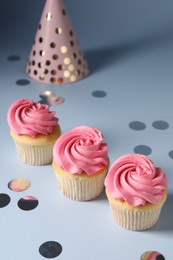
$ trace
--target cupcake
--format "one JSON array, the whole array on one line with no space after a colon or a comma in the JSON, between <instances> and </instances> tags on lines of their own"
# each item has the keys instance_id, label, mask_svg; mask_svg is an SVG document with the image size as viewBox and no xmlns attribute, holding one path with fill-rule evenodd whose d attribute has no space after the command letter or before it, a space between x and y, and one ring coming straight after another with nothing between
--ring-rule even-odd
<instances>
[{"instance_id":1,"label":"cupcake","mask_svg":"<svg viewBox=\"0 0 173 260\"><path fill-rule=\"evenodd\" d=\"M143 230L151 228L158 220L160 215L161 209L166 199L167 195L167 180L165 175L161 168L156 168L153 162L144 155L140 154L126 154L115 160L109 170L107 175L105 179L106 193L111 209L114 218L117 223L124 228L132 230Z\"/></svg>"},{"instance_id":2,"label":"cupcake","mask_svg":"<svg viewBox=\"0 0 173 260\"><path fill-rule=\"evenodd\" d=\"M107 172L109 162L108 157L108 151L107 144L103 142L103 136L98 129L85 126L79 126L61 135L61 136L56 142L53 149L53 161L52 165L56 176L59 187L62 193L67 197L73 200L84 201L91 200L95 198L100 195L104 187L104 182L105 176Z\"/></svg>"},{"instance_id":3,"label":"cupcake","mask_svg":"<svg viewBox=\"0 0 173 260\"><path fill-rule=\"evenodd\" d=\"M18 154L20 159L24 162L31 165L43 165L52 163L53 155L53 146L56 140L57 140L61 133L60 127L58 123L58 118L55 117L55 112L49 112L49 106L47 105L35 102L29 99L21 99L14 102L10 107L7 114L7 121L9 125L10 129L10 133L15 143Z\"/></svg>"}]
</instances>

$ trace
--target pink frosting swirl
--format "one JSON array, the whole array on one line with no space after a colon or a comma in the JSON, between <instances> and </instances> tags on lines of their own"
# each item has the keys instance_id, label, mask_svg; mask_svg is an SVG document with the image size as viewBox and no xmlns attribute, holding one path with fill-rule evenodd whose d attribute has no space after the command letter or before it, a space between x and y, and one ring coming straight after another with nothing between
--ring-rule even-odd
<instances>
[{"instance_id":1,"label":"pink frosting swirl","mask_svg":"<svg viewBox=\"0 0 173 260\"><path fill-rule=\"evenodd\" d=\"M15 101L10 107L7 114L7 121L9 125L11 130L15 132L18 135L26 134L27 135L34 137L38 134L48 135L48 134L52 133L53 129L53 125L54 126L58 124L58 120L55 116L54 118L55 112L51 112L49 111L49 107L48 105L35 102L29 99L22 99Z\"/></svg>"},{"instance_id":2,"label":"pink frosting swirl","mask_svg":"<svg viewBox=\"0 0 173 260\"><path fill-rule=\"evenodd\" d=\"M89 175L91 175L108 165L108 151L107 144L102 143L103 137L101 133L98 129L85 126L79 126L61 135L59 139L56 142L54 146L53 153L55 163L59 166L64 170L71 174L76 174L74 173L80 174L84 171Z\"/></svg>"},{"instance_id":3,"label":"pink frosting swirl","mask_svg":"<svg viewBox=\"0 0 173 260\"><path fill-rule=\"evenodd\" d=\"M163 192L167 187L167 182L166 177L164 173L161 168L156 168L151 160L144 155L140 154L126 154L117 159L112 165L107 174L105 181L105 185L108 191L112 198L118 199L122 201L127 201L128 205L134 206L145 205L146 201L150 203L155 204L161 200L163 196Z\"/></svg>"}]
</instances>

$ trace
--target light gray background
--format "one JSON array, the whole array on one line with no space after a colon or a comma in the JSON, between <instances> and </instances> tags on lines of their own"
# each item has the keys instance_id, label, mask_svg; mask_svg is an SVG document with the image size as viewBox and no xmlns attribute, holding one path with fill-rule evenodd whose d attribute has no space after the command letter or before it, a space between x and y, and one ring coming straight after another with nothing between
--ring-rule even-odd
<instances>
[{"instance_id":1,"label":"light gray background","mask_svg":"<svg viewBox=\"0 0 173 260\"><path fill-rule=\"evenodd\" d=\"M0 210L1 230L0 242L1 246L1 259L6 260L17 259L22 260L43 259L38 252L39 247L44 241L53 240L60 242L63 247L63 252L58 258L63 260L74 259L79 260L112 259L129 259L138 260L143 252L150 250L156 250L161 252L167 260L172 260L173 212L173 161L168 155L169 151L173 150L173 121L172 117L173 105L173 78L172 74L173 62L173 18L172 14L173 2L167 0L163 1L111 0L106 1L94 0L83 1L85 0L64 1L81 45L85 53L92 73L86 79L71 85L59 86L45 85L31 80L25 73L25 66L45 2L41 0L28 0L13 1L5 0L0 2L0 84L1 94L0 111L1 164L0 191L8 194L12 197L10 205ZM99 128L103 133L108 144L111 164L120 154L133 152L134 147L141 144L149 146L152 150L150 157L156 165L163 168L168 178L168 198L157 225L150 230L143 232L131 232L118 227L111 217L109 206L104 194L99 198L91 202L81 203L71 201L65 198L59 193L51 166L37 167L26 165L19 161L11 138L6 120L6 114L9 106L15 99L27 97L39 101L39 94L46 90L51 90L57 95L65 98L65 102L61 105L52 107L56 112L59 118L62 130L64 132L78 125L84 124ZM7 186L8 182L15 177L28 178L31 182L31 188L21 194L10 191ZM32 195L38 197L39 205L34 211L24 212L17 207L17 202L23 195ZM129 128L129 123L136 120L146 123L146 129L141 131L135 131ZM152 127L152 123L157 120L163 120L169 123L169 128L165 130L157 130ZM108 95L104 98L96 98L91 95L94 90L105 91ZM26 86L18 86L15 82L19 79L26 79L30 80L30 84ZM7 57L16 54L22 58L16 62L8 62Z\"/></svg>"}]
</instances>

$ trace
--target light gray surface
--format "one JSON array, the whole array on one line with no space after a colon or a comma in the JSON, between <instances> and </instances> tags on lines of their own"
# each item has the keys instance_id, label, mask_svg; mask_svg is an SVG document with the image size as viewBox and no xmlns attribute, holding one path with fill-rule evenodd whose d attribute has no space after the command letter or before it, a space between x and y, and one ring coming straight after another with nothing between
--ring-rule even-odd
<instances>
[{"instance_id":1,"label":"light gray surface","mask_svg":"<svg viewBox=\"0 0 173 260\"><path fill-rule=\"evenodd\" d=\"M173 148L173 122L172 118L173 104L173 79L172 72L173 62L172 9L173 5L172 1L115 1L111 0L100 3L102 1L65 1L78 36L87 58L92 72L86 79L71 85L59 86L45 85L31 80L25 73L26 62L45 1L31 1L1 1L1 22L0 26L1 36L0 63L1 100L0 104L1 148L1 172L0 191L9 194L11 198L11 202L7 207L0 209L1 227L0 243L1 247L1 259L6 260L16 259L23 260L38 260L43 258L38 251L39 246L45 241L54 240L62 244L63 252L58 258L63 260L74 259L79 260L110 259L128 259L139 260L142 253L149 250L156 250L161 252L167 260L172 260L173 210L172 204L173 198L173 161L168 154ZM168 178L168 198L157 225L150 230L143 232L134 232L125 230L116 225L112 218L107 200L104 195L94 201L82 203L68 200L59 193L54 174L51 166L37 167L25 165L18 159L13 142L10 137L6 117L7 109L15 99L27 97L37 101L41 92L49 89L66 100L63 104L52 107L59 118L62 130L64 132L78 125L84 124L99 128L103 133L109 148L109 154L111 163L120 155L126 153L133 153L134 147L141 144L149 146L152 150L150 157L156 165L163 168ZM21 193L16 193L8 189L7 185L10 180L17 177L24 177L31 181L30 189ZM37 208L28 212L20 210L17 205L18 200L25 195L32 195L38 197L39 203ZM146 124L146 130L136 131L129 128L129 123L137 120ZM157 120L162 120L169 123L169 128L165 130L157 130L152 127L152 123ZM96 98L91 93L96 90L105 91L108 95L103 98ZM15 83L19 79L30 79L30 85L20 86ZM8 62L7 57L14 54L20 55L21 59L15 62Z\"/></svg>"}]
</instances>

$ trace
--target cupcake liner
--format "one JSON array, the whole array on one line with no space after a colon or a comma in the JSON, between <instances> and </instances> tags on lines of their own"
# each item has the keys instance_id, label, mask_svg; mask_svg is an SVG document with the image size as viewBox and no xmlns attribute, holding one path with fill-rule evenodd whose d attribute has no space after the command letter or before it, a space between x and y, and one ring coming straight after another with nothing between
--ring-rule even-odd
<instances>
[{"instance_id":1,"label":"cupcake liner","mask_svg":"<svg viewBox=\"0 0 173 260\"><path fill-rule=\"evenodd\" d=\"M79 176L77 179L76 177L74 178L70 177L70 178L60 175L56 172L55 172L58 184L59 187L62 193L67 197L73 200L84 201L91 200L99 196L101 193L103 189L106 172L98 175L96 176L91 176L83 178Z\"/></svg>"},{"instance_id":2,"label":"cupcake liner","mask_svg":"<svg viewBox=\"0 0 173 260\"><path fill-rule=\"evenodd\" d=\"M34 146L27 144L21 143L15 140L14 140L19 157L22 161L28 164L33 165L44 165L49 164L52 162L53 156L53 149L54 143L49 144L45 145Z\"/></svg>"},{"instance_id":3,"label":"cupcake liner","mask_svg":"<svg viewBox=\"0 0 173 260\"><path fill-rule=\"evenodd\" d=\"M114 204L111 204L111 208L112 214L114 218L117 223L118 224L124 228L131 230L143 230L148 229L154 225L155 225L159 218L161 209L162 207L159 206L159 207L145 211L141 212L142 211L131 211L118 206Z\"/></svg>"},{"instance_id":4,"label":"cupcake liner","mask_svg":"<svg viewBox=\"0 0 173 260\"><path fill-rule=\"evenodd\" d=\"M147 206L131 207L132 206L127 207L126 204L115 199L110 198L108 194L107 194L111 210L113 217L117 224L126 229L137 231L149 229L150 228L156 224L159 218L162 207L166 199L166 192L162 199L163 200L158 203L154 205L152 204L147 204Z\"/></svg>"},{"instance_id":5,"label":"cupcake liner","mask_svg":"<svg viewBox=\"0 0 173 260\"><path fill-rule=\"evenodd\" d=\"M53 127L53 132L48 135L46 135L38 134L35 139L28 135L18 135L12 131L10 131L10 134L15 144L16 148L18 154L20 159L27 164L34 165L44 165L52 163L53 157L53 147L56 141L59 137L61 134L61 129L59 125L57 125Z\"/></svg>"}]
</instances>

